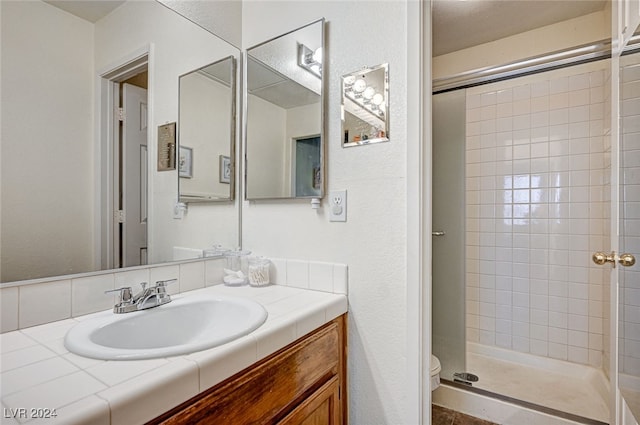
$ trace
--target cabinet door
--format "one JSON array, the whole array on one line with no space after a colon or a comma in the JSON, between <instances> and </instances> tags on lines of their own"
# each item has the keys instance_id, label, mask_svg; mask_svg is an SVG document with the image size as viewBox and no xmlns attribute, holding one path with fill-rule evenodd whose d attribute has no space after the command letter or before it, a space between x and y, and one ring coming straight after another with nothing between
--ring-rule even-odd
<instances>
[{"instance_id":1,"label":"cabinet door","mask_svg":"<svg viewBox=\"0 0 640 425\"><path fill-rule=\"evenodd\" d=\"M281 421L277 425L339 425L341 416L340 407L340 389L338 377L334 377L314 393L306 399Z\"/></svg>"}]
</instances>

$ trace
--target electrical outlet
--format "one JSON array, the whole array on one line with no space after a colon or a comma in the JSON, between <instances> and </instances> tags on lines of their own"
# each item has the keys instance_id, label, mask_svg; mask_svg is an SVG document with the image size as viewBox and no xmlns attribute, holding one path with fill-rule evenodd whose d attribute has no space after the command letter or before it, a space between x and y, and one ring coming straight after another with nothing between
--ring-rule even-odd
<instances>
[{"instance_id":1,"label":"electrical outlet","mask_svg":"<svg viewBox=\"0 0 640 425\"><path fill-rule=\"evenodd\" d=\"M330 215L329 221L334 222L346 222L347 212L347 190L340 190L338 191L331 191L329 195L329 205Z\"/></svg>"}]
</instances>

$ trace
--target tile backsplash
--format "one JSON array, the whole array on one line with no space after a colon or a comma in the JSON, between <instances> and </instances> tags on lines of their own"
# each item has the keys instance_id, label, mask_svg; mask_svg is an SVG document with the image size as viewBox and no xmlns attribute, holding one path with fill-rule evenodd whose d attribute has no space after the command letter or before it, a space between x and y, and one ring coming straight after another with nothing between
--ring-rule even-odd
<instances>
[{"instance_id":1,"label":"tile backsplash","mask_svg":"<svg viewBox=\"0 0 640 425\"><path fill-rule=\"evenodd\" d=\"M221 284L224 273L225 260L218 258L188 261L164 265L159 265L118 272L99 272L74 276L60 277L49 281L43 280L33 283L5 287L0 289L0 332L6 332L110 309L116 303L117 294L104 294L105 291L127 286L133 287L135 292L139 282L155 282L159 280L177 279L176 283L169 285L168 292L174 294ZM348 265L287 259L271 259L270 279L272 284L343 294L347 294Z\"/></svg>"}]
</instances>

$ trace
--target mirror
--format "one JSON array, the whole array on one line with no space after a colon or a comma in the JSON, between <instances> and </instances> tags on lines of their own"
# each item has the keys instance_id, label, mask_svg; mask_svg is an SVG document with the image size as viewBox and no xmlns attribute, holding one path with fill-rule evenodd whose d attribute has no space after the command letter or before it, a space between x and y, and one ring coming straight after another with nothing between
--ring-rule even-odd
<instances>
[{"instance_id":1,"label":"mirror","mask_svg":"<svg viewBox=\"0 0 640 425\"><path fill-rule=\"evenodd\" d=\"M178 170L162 171L158 169L158 127L178 121L178 77L224 58L239 57L239 49L154 0L113 1L1 1L2 109L0 233L0 282L12 282L198 257L202 249L217 243L234 247L239 242L239 208L234 202L195 204L180 221L174 218L174 208L178 199ZM127 91L145 93L130 110L137 110L139 119L126 119L137 132L145 131L130 171L117 171L115 166L122 152L114 136L120 132L115 99L119 99L126 86ZM117 189L125 180L125 175L137 176L137 201L123 203ZM115 238L122 230L133 235L132 227L138 227L141 241L132 248ZM225 132L227 156L234 158L230 145L231 114L227 112L218 132ZM232 183L226 185L226 196L231 199ZM140 207L135 213L127 208L134 203Z\"/></svg>"},{"instance_id":2,"label":"mirror","mask_svg":"<svg viewBox=\"0 0 640 425\"><path fill-rule=\"evenodd\" d=\"M235 58L231 56L181 76L179 82L179 115L178 156L179 198L181 202L231 201L234 197L235 176L233 171L235 136Z\"/></svg>"},{"instance_id":3,"label":"mirror","mask_svg":"<svg viewBox=\"0 0 640 425\"><path fill-rule=\"evenodd\" d=\"M247 50L246 87L246 179L245 196L247 200L302 198L321 198L324 194L324 164L323 79L324 18Z\"/></svg>"},{"instance_id":4,"label":"mirror","mask_svg":"<svg viewBox=\"0 0 640 425\"><path fill-rule=\"evenodd\" d=\"M389 141L389 126L388 117L389 97L388 64L384 64L371 68L364 68L359 71L342 76L342 103L341 107L342 121L343 147L357 146L367 144L385 142Z\"/></svg>"}]
</instances>

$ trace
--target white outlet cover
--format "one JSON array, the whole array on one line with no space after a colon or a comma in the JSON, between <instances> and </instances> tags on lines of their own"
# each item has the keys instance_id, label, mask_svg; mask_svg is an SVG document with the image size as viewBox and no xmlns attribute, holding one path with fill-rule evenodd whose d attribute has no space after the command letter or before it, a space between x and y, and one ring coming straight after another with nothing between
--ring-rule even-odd
<instances>
[{"instance_id":1,"label":"white outlet cover","mask_svg":"<svg viewBox=\"0 0 640 425\"><path fill-rule=\"evenodd\" d=\"M329 221L334 222L346 222L347 210L347 190L336 190L329 193L329 207L330 214Z\"/></svg>"}]
</instances>

